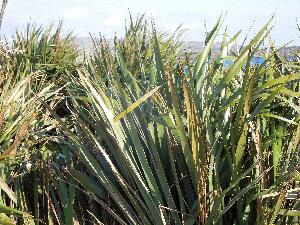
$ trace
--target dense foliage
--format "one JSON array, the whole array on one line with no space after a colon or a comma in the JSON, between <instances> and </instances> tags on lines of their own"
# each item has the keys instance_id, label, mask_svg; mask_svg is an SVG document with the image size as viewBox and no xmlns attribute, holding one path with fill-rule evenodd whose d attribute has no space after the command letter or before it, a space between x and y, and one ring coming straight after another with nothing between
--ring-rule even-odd
<instances>
[{"instance_id":1,"label":"dense foliage","mask_svg":"<svg viewBox=\"0 0 300 225\"><path fill-rule=\"evenodd\" d=\"M0 220L1 224L186 224L288 224L299 223L299 181L300 101L300 77L299 54L295 52L294 61L288 61L269 40L272 19L253 38L248 44L240 48L236 43L240 32L229 40L225 30L219 54L212 54L212 48L225 18L221 17L206 38L204 50L195 58L184 52L179 38L181 33L177 31L171 36L156 32L154 25L150 26L142 16L134 21L131 16L124 39L115 38L112 44L103 37L93 38L94 48L92 52L80 55L71 34L63 35L60 26L54 31L52 27L46 30L29 26L26 33L17 33L11 46L3 43L0 56L1 62L0 135L1 141ZM259 54L266 60L260 65L253 65L250 59ZM229 66L224 64L229 58L234 63Z\"/></svg>"}]
</instances>

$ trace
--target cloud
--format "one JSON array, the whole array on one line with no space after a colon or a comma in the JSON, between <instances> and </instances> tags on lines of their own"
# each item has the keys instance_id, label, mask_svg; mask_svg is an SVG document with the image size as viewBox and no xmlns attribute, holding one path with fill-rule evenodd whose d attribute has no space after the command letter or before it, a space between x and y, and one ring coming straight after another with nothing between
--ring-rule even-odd
<instances>
[{"instance_id":1,"label":"cloud","mask_svg":"<svg viewBox=\"0 0 300 225\"><path fill-rule=\"evenodd\" d=\"M66 19L80 19L88 16L88 14L86 10L79 8L67 8L69 9L65 9L62 14L62 17Z\"/></svg>"},{"instance_id":2,"label":"cloud","mask_svg":"<svg viewBox=\"0 0 300 225\"><path fill-rule=\"evenodd\" d=\"M124 14L120 13L111 13L104 21L104 23L103 21L104 26L111 27L116 27L124 24L124 23L126 16Z\"/></svg>"}]
</instances>

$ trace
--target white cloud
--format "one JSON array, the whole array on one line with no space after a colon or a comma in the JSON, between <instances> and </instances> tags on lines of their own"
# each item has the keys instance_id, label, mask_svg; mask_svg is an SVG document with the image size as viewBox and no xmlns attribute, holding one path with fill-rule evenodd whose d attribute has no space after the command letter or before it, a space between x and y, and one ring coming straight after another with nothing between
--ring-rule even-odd
<instances>
[{"instance_id":1,"label":"white cloud","mask_svg":"<svg viewBox=\"0 0 300 225\"><path fill-rule=\"evenodd\" d=\"M124 22L126 17L127 16L121 13L111 13L104 21L104 23L103 21L104 26L113 27L119 26L124 24Z\"/></svg>"},{"instance_id":2,"label":"white cloud","mask_svg":"<svg viewBox=\"0 0 300 225\"><path fill-rule=\"evenodd\" d=\"M62 14L63 18L68 19L80 19L86 17L87 17L88 14L86 10L79 8L75 7L77 8L69 8L65 10L64 10Z\"/></svg>"}]
</instances>

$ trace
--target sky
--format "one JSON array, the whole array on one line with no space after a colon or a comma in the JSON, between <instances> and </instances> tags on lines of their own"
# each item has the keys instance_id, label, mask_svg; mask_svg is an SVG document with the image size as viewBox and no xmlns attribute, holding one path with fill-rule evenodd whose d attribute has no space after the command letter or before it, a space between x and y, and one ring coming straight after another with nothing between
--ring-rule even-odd
<instances>
[{"instance_id":1,"label":"sky","mask_svg":"<svg viewBox=\"0 0 300 225\"><path fill-rule=\"evenodd\" d=\"M27 23L31 21L37 24L46 25L57 22L62 19L64 23L64 29L73 31L77 36L81 37L88 36L89 33L96 34L100 33L108 37L113 37L115 33L121 37L124 32L125 21L129 18L129 9L133 16L144 13L147 18L153 18L158 29L172 33L180 24L185 31L184 40L189 41L203 41L205 36L205 23L208 30L212 28L218 17L222 12L227 13L223 27L227 26L229 36L233 36L237 31L242 30L240 40L244 39L248 32L250 37L256 32L266 23L273 13L275 13L274 25L272 36L276 45L282 45L293 40L292 44L300 45L300 31L296 30L297 24L297 17L300 24L300 0L188 0L146 0L148 1L136 0L9 0L4 17L2 29L2 35L10 36L17 29L24 29ZM249 33L250 26L252 28Z\"/></svg>"}]
</instances>

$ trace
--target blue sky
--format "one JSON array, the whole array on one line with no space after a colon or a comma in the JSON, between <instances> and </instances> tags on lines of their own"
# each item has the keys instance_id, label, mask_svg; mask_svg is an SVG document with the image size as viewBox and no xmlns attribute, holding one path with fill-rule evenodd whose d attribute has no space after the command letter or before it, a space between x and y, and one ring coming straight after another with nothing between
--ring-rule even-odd
<instances>
[{"instance_id":1,"label":"blue sky","mask_svg":"<svg viewBox=\"0 0 300 225\"><path fill-rule=\"evenodd\" d=\"M242 33L241 37L246 34L255 19L253 28L250 34L256 32L270 17L276 11L275 25L272 36L278 46L293 40L295 44L300 44L300 32L296 28L296 18L300 22L300 0L210 0L153 0L149 1L125 0L41 0L9 0L3 23L2 32L6 35L10 35L16 28L23 29L28 21L34 21L38 24L48 24L63 19L65 29L71 29L79 36L88 36L88 32L95 33L101 33L111 38L116 33L122 36L124 29L125 19L128 18L128 8L134 16L140 13L146 13L147 17L153 17L159 29L171 32L175 30L181 23L186 30L185 39L190 40L200 41L204 39L204 22L210 29L221 12L227 12L227 15L224 26L228 26L229 35L233 36L235 32L241 29Z\"/></svg>"}]
</instances>

